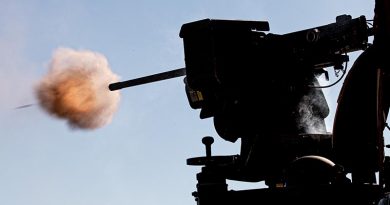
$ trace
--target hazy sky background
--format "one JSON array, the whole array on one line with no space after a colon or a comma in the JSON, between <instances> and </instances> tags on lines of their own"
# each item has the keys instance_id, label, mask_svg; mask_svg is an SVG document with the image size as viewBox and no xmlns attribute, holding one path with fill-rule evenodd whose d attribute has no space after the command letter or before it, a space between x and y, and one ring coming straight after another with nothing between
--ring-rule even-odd
<instances>
[{"instance_id":1,"label":"hazy sky background","mask_svg":"<svg viewBox=\"0 0 390 205\"><path fill-rule=\"evenodd\" d=\"M75 1L0 0L0 190L0 205L144 205L159 204L182 205L196 204L191 194L196 188L196 173L201 169L186 165L186 158L204 155L204 148L200 141L202 137L208 135L214 136L213 154L220 155L238 154L239 142L234 144L220 139L215 132L211 119L199 120L199 110L190 109L184 90L183 77L122 90L120 104L111 124L93 131L71 130L64 121L50 116L36 105L23 109L13 109L18 106L36 102L33 90L35 85L47 71L47 65L54 50L59 47L68 47L74 49L86 49L102 53L106 56L113 71L124 80L184 67L184 51L179 32L182 24L206 18L270 21L271 33L281 34L335 22L336 15L349 14L355 18L363 14L371 20L374 13L374 0L302 0L288 1L268 0L212 1L208 0L168 1L119 1L115 0L105 1L79 0ZM325 91L332 112L327 121L330 132L340 84ZM239 183L231 183L229 188L240 189L248 186ZM351 65L358 53L351 55ZM249 187L263 187L261 183ZM333 69L329 69L332 78Z\"/></svg>"}]
</instances>

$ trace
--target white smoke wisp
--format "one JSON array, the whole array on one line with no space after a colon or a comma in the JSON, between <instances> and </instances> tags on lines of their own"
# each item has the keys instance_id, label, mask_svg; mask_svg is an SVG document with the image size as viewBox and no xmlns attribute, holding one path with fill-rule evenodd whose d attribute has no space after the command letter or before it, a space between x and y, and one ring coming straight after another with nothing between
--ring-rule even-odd
<instances>
[{"instance_id":1,"label":"white smoke wisp","mask_svg":"<svg viewBox=\"0 0 390 205\"><path fill-rule=\"evenodd\" d=\"M325 119L329 114L329 108L324 94L321 88L312 88L304 95L302 97L298 105L298 117L297 121L299 129L303 131L304 133L309 134L323 134L327 133L327 129ZM312 86L317 87L319 86L317 79L314 79Z\"/></svg>"},{"instance_id":2,"label":"white smoke wisp","mask_svg":"<svg viewBox=\"0 0 390 205\"><path fill-rule=\"evenodd\" d=\"M313 106L314 106L312 101L313 101L312 96L307 96L307 95L302 98L298 108L300 117L299 122L299 127L304 130L305 133L312 134L316 134L325 133L326 131L325 125L323 124L324 122L322 118L314 114Z\"/></svg>"},{"instance_id":3,"label":"white smoke wisp","mask_svg":"<svg viewBox=\"0 0 390 205\"><path fill-rule=\"evenodd\" d=\"M105 56L99 53L86 50L75 50L68 48L58 48L53 54L47 74L41 79L36 88L36 94L39 103L43 109L52 115L66 120L71 128L88 129L94 129L99 128L111 122L113 116L117 109L120 99L120 95L119 91L111 91L107 88L109 84L118 81L119 77L112 72Z\"/></svg>"}]
</instances>

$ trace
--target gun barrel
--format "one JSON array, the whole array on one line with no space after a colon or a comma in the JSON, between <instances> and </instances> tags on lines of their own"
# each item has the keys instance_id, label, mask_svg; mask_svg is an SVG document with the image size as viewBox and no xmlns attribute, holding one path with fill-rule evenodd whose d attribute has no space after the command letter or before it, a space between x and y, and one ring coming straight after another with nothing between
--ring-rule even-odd
<instances>
[{"instance_id":1,"label":"gun barrel","mask_svg":"<svg viewBox=\"0 0 390 205\"><path fill-rule=\"evenodd\" d=\"M118 90L123 88L135 86L154 82L173 78L182 76L186 75L186 69L184 68L179 68L181 69L177 69L165 72L155 74L125 81L109 84L109 90L111 91Z\"/></svg>"}]
</instances>

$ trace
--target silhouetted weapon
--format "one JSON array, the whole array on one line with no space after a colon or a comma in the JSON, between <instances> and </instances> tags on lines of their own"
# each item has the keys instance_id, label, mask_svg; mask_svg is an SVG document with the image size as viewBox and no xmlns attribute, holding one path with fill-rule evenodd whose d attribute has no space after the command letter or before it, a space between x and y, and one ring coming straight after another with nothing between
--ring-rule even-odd
<instances>
[{"instance_id":1,"label":"silhouetted weapon","mask_svg":"<svg viewBox=\"0 0 390 205\"><path fill-rule=\"evenodd\" d=\"M234 50L239 43L245 43L240 46L247 53L252 51L250 47L254 46L266 52L271 52L276 50L262 45L255 45L264 41L269 41L266 46L288 46L288 52L293 56L289 56L299 61L306 60L310 60L313 67L317 69L332 66L340 66L341 63L348 61L348 57L341 54L363 49L367 46L367 37L370 30L366 28L365 16L352 20L350 16L344 15L338 17L338 21L333 24L283 35L271 35L265 38L264 33L258 32L269 30L268 22L248 21L218 20L212 20L208 19L183 25L183 27L180 35L184 38L185 44L186 62L187 68L182 68L121 82L113 83L108 86L111 91L128 87L184 76L188 70L199 73L203 70L207 70L206 74L210 75L210 66L218 67L217 59L210 59L218 56L218 61L229 56L221 56L220 52L227 47L230 47L230 51ZM233 58L242 65L243 55L235 55L242 50L235 50ZM225 45L221 44L217 45L209 41L216 40L221 37L222 42L224 40L233 40ZM240 33L249 33L253 36L234 36ZM196 67L197 63L200 65L205 62L205 68ZM200 29L195 31L197 26L204 26L203 31ZM196 37L199 33L196 32L203 32L203 35ZM252 54L251 57L258 58L262 58ZM215 33L211 33L211 29L216 29ZM200 52L205 52L205 56L201 56ZM196 50L194 43L199 43ZM230 33L222 34L223 30ZM254 41L248 45L248 40ZM254 38L249 40L247 37ZM238 37L244 37L242 40Z\"/></svg>"},{"instance_id":2,"label":"silhouetted weapon","mask_svg":"<svg viewBox=\"0 0 390 205\"><path fill-rule=\"evenodd\" d=\"M327 133L324 120L330 111L316 77L327 73L326 68L333 67L335 71L346 73L346 64L349 60L348 53L369 48L368 37L373 35L373 29L368 26L365 16L354 18L348 15L339 15L334 23L285 34L267 33L270 29L267 21L252 21L208 19L187 23L182 26L180 34L184 44L185 68L164 72L127 81L110 84L109 89L114 90L177 77L184 76L185 89L190 106L194 109L201 109L200 119L214 117L214 126L219 136L228 141L234 142L241 137L241 149L239 155L211 156L212 137L205 137L202 141L206 147L206 156L187 159L187 164L202 166L202 171L197 174L197 191L193 193L198 205L227 204L258 204L268 200L273 204L297 203L302 204L331 204L342 203L366 205L376 203L383 195L382 184L373 184L372 179L352 181L345 175L358 167L358 174L367 164L355 167L356 161L343 158L348 151L339 151L349 146L338 138L337 152L333 151L335 144L331 133ZM232 180L252 182L265 181L269 188L252 190L229 191L226 184L227 179ZM301 101L306 98L310 99L304 108L310 108L310 124L317 129L315 133L308 127L298 124L298 120L306 114L301 112ZM370 167L366 167L371 173L379 170L377 163ZM368 155L375 158L378 153ZM360 145L364 145L364 141L359 141ZM339 158L335 153L341 153Z\"/></svg>"}]
</instances>

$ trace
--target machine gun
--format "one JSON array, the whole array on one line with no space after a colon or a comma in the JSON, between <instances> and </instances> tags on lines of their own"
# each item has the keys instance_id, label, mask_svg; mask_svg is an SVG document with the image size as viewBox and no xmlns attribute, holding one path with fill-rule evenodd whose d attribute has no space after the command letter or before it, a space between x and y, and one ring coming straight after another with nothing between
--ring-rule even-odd
<instances>
[{"instance_id":1,"label":"machine gun","mask_svg":"<svg viewBox=\"0 0 390 205\"><path fill-rule=\"evenodd\" d=\"M270 29L267 21L250 21L206 19L185 24L181 27L180 36L184 41L185 68L170 71L127 81L110 84L108 89L113 90L186 75L185 88L190 106L194 109L201 109L200 119L214 117L214 126L219 136L226 140L234 142L241 137L241 154L229 156L211 156L212 137L206 137L202 140L206 147L206 156L187 159L187 165L203 165L202 170L197 176L198 183L197 190L193 194L199 205L224 204L241 204L244 198L251 204L272 200L274 204L295 203L308 204L313 202L321 204L340 203L373 204L383 194L380 186L363 183L355 186L346 176L349 167L344 168L334 153L332 134L326 132L324 120L329 111L326 101L316 79L317 75L328 74L325 68L332 67L336 70L346 72L343 64L349 61L348 53L369 48L368 37L373 34L364 16L353 19L349 14L336 17L336 22L330 24L285 34L266 33ZM227 191L226 179L253 182L265 180L270 188L257 190ZM310 126L304 126L297 122L305 115L300 108L302 99L309 99L306 108L310 107ZM323 201L322 194L330 196ZM353 197L360 194L365 197Z\"/></svg>"},{"instance_id":2,"label":"machine gun","mask_svg":"<svg viewBox=\"0 0 390 205\"><path fill-rule=\"evenodd\" d=\"M166 72L127 81L110 84L109 89L114 90L137 85L186 75L185 82L185 88L190 106L194 109L201 109L200 118L216 117L215 127L221 137L230 141L234 141L244 133L254 134L254 124L250 127L246 126L249 116L244 113L252 113L256 110L264 115L264 106L276 107L275 101L271 100L267 103L262 103L255 99L260 99L256 95L263 94L270 99L278 99L278 108L281 113L291 112L291 107L296 105L308 87L316 86L314 76L328 72L322 69L332 66L337 70L343 69L342 63L349 61L347 53L366 49L368 45L368 38L371 34L371 29L368 27L364 16L354 19L348 15L337 16L335 23L282 35L263 32L269 30L269 22L259 21L216 20L209 19L183 24L180 33L184 43L185 61L186 67ZM267 113L268 119L272 119L275 113ZM237 107L238 103L248 109L234 108L230 107ZM322 111L325 116L328 107L322 107ZM287 101L279 104L284 96ZM230 117L225 116L229 111Z\"/></svg>"}]
</instances>

